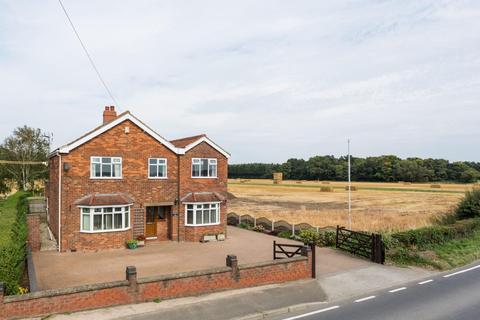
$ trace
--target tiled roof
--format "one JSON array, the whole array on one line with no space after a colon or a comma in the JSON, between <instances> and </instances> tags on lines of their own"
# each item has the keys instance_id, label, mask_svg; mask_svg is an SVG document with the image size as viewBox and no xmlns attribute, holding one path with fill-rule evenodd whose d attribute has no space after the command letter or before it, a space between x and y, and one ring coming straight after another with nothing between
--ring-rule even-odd
<instances>
[{"instance_id":1,"label":"tiled roof","mask_svg":"<svg viewBox=\"0 0 480 320\"><path fill-rule=\"evenodd\" d=\"M220 202L226 200L226 197L216 192L191 192L184 196L181 200L181 202L185 203L206 202Z\"/></svg>"},{"instance_id":2,"label":"tiled roof","mask_svg":"<svg viewBox=\"0 0 480 320\"><path fill-rule=\"evenodd\" d=\"M178 148L183 148L196 141L207 136L204 134L200 134L202 135L199 135L188 137L172 140L169 142L171 143Z\"/></svg>"},{"instance_id":3,"label":"tiled roof","mask_svg":"<svg viewBox=\"0 0 480 320\"><path fill-rule=\"evenodd\" d=\"M75 201L74 204L78 206L99 206L118 205L122 205L131 204L135 201L131 197L126 194L122 193L104 194L95 193L83 197Z\"/></svg>"}]
</instances>

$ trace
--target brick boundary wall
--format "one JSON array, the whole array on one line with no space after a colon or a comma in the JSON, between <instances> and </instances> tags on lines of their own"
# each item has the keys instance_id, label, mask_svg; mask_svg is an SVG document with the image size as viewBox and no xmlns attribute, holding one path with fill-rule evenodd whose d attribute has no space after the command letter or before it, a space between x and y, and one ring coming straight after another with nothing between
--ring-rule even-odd
<instances>
[{"instance_id":1,"label":"brick boundary wall","mask_svg":"<svg viewBox=\"0 0 480 320\"><path fill-rule=\"evenodd\" d=\"M41 246L40 237L40 213L27 213L28 240L28 244L30 245L32 252L35 252L40 251Z\"/></svg>"},{"instance_id":2,"label":"brick boundary wall","mask_svg":"<svg viewBox=\"0 0 480 320\"><path fill-rule=\"evenodd\" d=\"M65 313L128 304L175 298L198 295L212 292L285 282L312 278L312 255L310 247L303 247L302 256L293 258L239 265L235 255L227 255L226 266L217 268L137 279L137 274L135 266L126 267L126 280L70 288L40 291L23 295L4 296L2 283L0 283L0 319L9 319L44 316L57 313Z\"/></svg>"}]
</instances>

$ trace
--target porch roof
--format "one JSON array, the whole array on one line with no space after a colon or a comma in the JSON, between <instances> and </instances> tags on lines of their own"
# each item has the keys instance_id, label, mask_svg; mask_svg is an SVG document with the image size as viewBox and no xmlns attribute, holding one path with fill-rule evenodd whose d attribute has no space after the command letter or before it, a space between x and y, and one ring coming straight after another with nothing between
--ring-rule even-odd
<instances>
[{"instance_id":1,"label":"porch roof","mask_svg":"<svg viewBox=\"0 0 480 320\"><path fill-rule=\"evenodd\" d=\"M181 199L182 204L183 203L187 203L206 202L220 202L226 200L226 197L221 194L217 192L191 192L187 194Z\"/></svg>"},{"instance_id":2,"label":"porch roof","mask_svg":"<svg viewBox=\"0 0 480 320\"><path fill-rule=\"evenodd\" d=\"M118 205L122 205L133 204L134 200L126 194L122 193L115 193L107 194L93 193L95 194L90 194L81 198L76 200L74 204L78 206L99 206Z\"/></svg>"}]
</instances>

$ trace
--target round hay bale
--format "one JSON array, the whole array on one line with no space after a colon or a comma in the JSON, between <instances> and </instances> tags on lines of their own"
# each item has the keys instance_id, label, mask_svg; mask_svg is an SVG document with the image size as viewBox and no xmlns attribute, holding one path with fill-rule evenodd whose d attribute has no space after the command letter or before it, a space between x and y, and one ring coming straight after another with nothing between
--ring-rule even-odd
<instances>
[{"instance_id":1,"label":"round hay bale","mask_svg":"<svg viewBox=\"0 0 480 320\"><path fill-rule=\"evenodd\" d=\"M357 191L357 187L352 185L350 188L351 191ZM349 190L349 186L345 186L345 190L348 191Z\"/></svg>"},{"instance_id":2,"label":"round hay bale","mask_svg":"<svg viewBox=\"0 0 480 320\"><path fill-rule=\"evenodd\" d=\"M322 181L321 184L328 185L326 184L330 184L330 182L326 181Z\"/></svg>"},{"instance_id":3,"label":"round hay bale","mask_svg":"<svg viewBox=\"0 0 480 320\"><path fill-rule=\"evenodd\" d=\"M327 186L323 186L320 188L320 192L332 192L335 190L331 187Z\"/></svg>"},{"instance_id":4,"label":"round hay bale","mask_svg":"<svg viewBox=\"0 0 480 320\"><path fill-rule=\"evenodd\" d=\"M441 185L439 184L433 184L429 187L434 188L441 188Z\"/></svg>"}]
</instances>

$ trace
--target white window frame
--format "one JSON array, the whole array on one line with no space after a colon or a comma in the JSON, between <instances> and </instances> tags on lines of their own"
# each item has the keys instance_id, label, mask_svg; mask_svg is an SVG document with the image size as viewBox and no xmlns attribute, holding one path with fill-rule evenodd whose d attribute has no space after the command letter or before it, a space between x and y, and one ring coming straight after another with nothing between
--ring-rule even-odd
<instances>
[{"instance_id":1,"label":"white window frame","mask_svg":"<svg viewBox=\"0 0 480 320\"><path fill-rule=\"evenodd\" d=\"M195 179L216 179L218 176L218 162L217 158L192 158L191 169L191 177ZM208 176L195 176L193 175L193 171L194 161L196 161L196 160L200 161L200 175L202 171L201 164L201 160L208 160L207 168L207 172ZM213 164L214 163L216 168L215 170L215 174L214 176L210 176L210 172L209 168L211 164Z\"/></svg>"},{"instance_id":2,"label":"white window frame","mask_svg":"<svg viewBox=\"0 0 480 320\"><path fill-rule=\"evenodd\" d=\"M185 226L193 226L198 227L216 225L220 225L221 221L220 214L221 216L221 202L196 202L194 203L185 203ZM206 204L210 204L208 205L216 204L217 206L216 222L212 223L204 224L197 224L196 219L196 212L197 210L196 205L204 205ZM188 205L193 205L193 224L190 224L186 221L188 221ZM201 209L197 209L203 211L205 209L203 208Z\"/></svg>"},{"instance_id":3,"label":"white window frame","mask_svg":"<svg viewBox=\"0 0 480 320\"><path fill-rule=\"evenodd\" d=\"M128 205L120 205L98 206L79 206L80 214L80 233L95 233L118 232L125 231L131 229L131 221L132 217L131 212L131 205L127 204ZM104 211L105 208L112 208L112 229L103 230L105 212ZM95 213L95 209L102 209L101 215L102 217L102 230L93 230L94 218ZM127 208L127 210L123 209L121 212L122 216L122 228L114 229L115 219L115 214L120 212L115 212L115 208ZM90 230L83 230L83 215L87 215L82 210L86 208L91 210L88 214L90 217ZM128 211L128 227L125 226L125 216Z\"/></svg>"},{"instance_id":4,"label":"white window frame","mask_svg":"<svg viewBox=\"0 0 480 320\"><path fill-rule=\"evenodd\" d=\"M90 179L123 179L123 162L122 157L104 156L91 156L90 159ZM119 161L120 167L120 176L118 177L103 177L101 176L102 172L102 164L101 159L104 158L111 158L112 160L111 164L112 174L114 169L113 160L121 160ZM93 159L95 158L100 158L100 177L97 177L93 175L92 164L93 166Z\"/></svg>"},{"instance_id":5,"label":"white window frame","mask_svg":"<svg viewBox=\"0 0 480 320\"><path fill-rule=\"evenodd\" d=\"M168 179L168 160L165 158L161 158L151 157L153 158L148 158L148 164L147 162L148 168L148 179ZM153 160L151 159L156 159L157 161L157 165L156 163L157 169L157 176L155 177L151 177L150 174L150 160ZM165 176L163 177L158 177L158 168L160 165L158 164L158 160L164 160L165 162L164 166L165 168Z\"/></svg>"}]
</instances>

